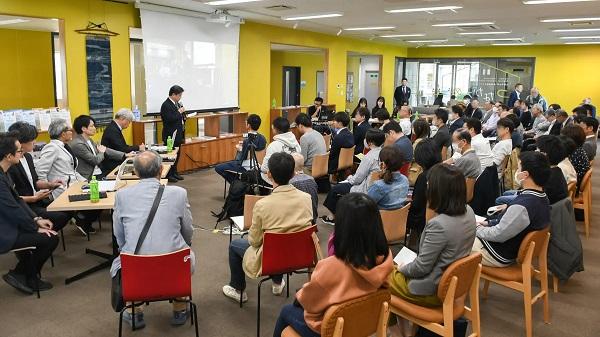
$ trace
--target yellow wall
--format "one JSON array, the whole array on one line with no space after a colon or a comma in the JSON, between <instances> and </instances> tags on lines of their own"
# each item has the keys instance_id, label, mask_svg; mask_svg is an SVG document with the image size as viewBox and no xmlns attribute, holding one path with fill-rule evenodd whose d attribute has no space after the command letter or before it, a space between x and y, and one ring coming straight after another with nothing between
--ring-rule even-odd
<instances>
[{"instance_id":1,"label":"yellow wall","mask_svg":"<svg viewBox=\"0 0 600 337\"><path fill-rule=\"evenodd\" d=\"M0 109L31 108L47 108L55 105L54 92L51 33L47 32L6 29L0 29L0 44L1 48L0 59Z\"/></svg>"},{"instance_id":2,"label":"yellow wall","mask_svg":"<svg viewBox=\"0 0 600 337\"><path fill-rule=\"evenodd\" d=\"M538 87L541 93L549 103L558 103L568 111L580 104L584 97L591 97L597 106L600 101L600 45L551 45L547 46L476 47L446 48L409 48L407 57L414 58L479 57L535 57L534 85Z\"/></svg>"},{"instance_id":3,"label":"yellow wall","mask_svg":"<svg viewBox=\"0 0 600 337\"><path fill-rule=\"evenodd\" d=\"M285 66L291 66L300 67L301 81L306 81L306 86L300 89L300 105L311 105L316 95L316 71L323 71L325 62L325 55L316 53L289 52L285 51L271 51L271 81L270 85L271 99L275 99L278 106L282 106L282 68Z\"/></svg>"},{"instance_id":4,"label":"yellow wall","mask_svg":"<svg viewBox=\"0 0 600 337\"><path fill-rule=\"evenodd\" d=\"M132 4L127 4L97 0L76 1L72 0L0 0L0 13L13 15L63 19L65 28L66 68L68 103L72 119L81 114L89 114L87 87L86 65L85 36L77 33L73 30L85 28L89 20L96 23L105 22L109 29L121 35L111 38L111 51L113 90L113 107L115 111L122 107L131 107L130 72L129 41L129 26L140 27L139 13ZM129 129L124 132L126 139L131 140L131 132Z\"/></svg>"},{"instance_id":5,"label":"yellow wall","mask_svg":"<svg viewBox=\"0 0 600 337\"><path fill-rule=\"evenodd\" d=\"M265 80L270 82L271 60L270 43L288 44L328 49L328 55L326 72L327 92L327 103L335 104L339 109L345 107L346 68L347 52L352 51L368 54L378 54L383 55L382 80L382 94L389 100L393 99L395 57L405 57L407 48L374 42L291 29L261 24L247 21L240 29L239 90L239 102L241 110L259 114L265 122L269 120L269 108L272 100L270 83L266 84ZM263 121L260 131L264 134L269 134L270 126Z\"/></svg>"}]
</instances>

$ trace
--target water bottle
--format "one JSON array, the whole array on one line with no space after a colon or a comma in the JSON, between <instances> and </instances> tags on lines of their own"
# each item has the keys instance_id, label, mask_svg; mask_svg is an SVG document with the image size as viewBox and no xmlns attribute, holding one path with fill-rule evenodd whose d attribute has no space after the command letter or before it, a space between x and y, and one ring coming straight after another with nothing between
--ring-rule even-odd
<instances>
[{"instance_id":1,"label":"water bottle","mask_svg":"<svg viewBox=\"0 0 600 337\"><path fill-rule=\"evenodd\" d=\"M274 97L272 101L272 106L271 106L274 110L276 107L276 100Z\"/></svg>"},{"instance_id":2,"label":"water bottle","mask_svg":"<svg viewBox=\"0 0 600 337\"><path fill-rule=\"evenodd\" d=\"M93 203L99 202L100 197L99 190L99 185L97 179L96 181L96 176L92 176L92 178L90 182L89 181L90 193L90 201Z\"/></svg>"},{"instance_id":3,"label":"water bottle","mask_svg":"<svg viewBox=\"0 0 600 337\"><path fill-rule=\"evenodd\" d=\"M173 150L174 141L173 140L171 136L168 136L167 141L167 145L166 143L167 149L168 153L169 152Z\"/></svg>"},{"instance_id":4,"label":"water bottle","mask_svg":"<svg viewBox=\"0 0 600 337\"><path fill-rule=\"evenodd\" d=\"M141 119L141 115L139 110L138 105L135 105L135 106L133 110L134 119L137 121L140 121Z\"/></svg>"},{"instance_id":5,"label":"water bottle","mask_svg":"<svg viewBox=\"0 0 600 337\"><path fill-rule=\"evenodd\" d=\"M414 121L419 120L419 114L418 109L415 113L414 117Z\"/></svg>"}]
</instances>

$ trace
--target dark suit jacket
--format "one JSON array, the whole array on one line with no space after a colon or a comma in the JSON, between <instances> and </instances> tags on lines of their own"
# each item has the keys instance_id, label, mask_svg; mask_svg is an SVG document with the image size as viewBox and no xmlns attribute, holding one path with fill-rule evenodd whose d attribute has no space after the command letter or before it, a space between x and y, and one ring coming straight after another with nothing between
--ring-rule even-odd
<instances>
[{"instance_id":1,"label":"dark suit jacket","mask_svg":"<svg viewBox=\"0 0 600 337\"><path fill-rule=\"evenodd\" d=\"M355 150L355 154L362 153L364 149L364 141L366 134L367 131L370 127L368 121L364 121L360 124L355 126L353 131L354 137L354 144L356 145Z\"/></svg>"},{"instance_id":2,"label":"dark suit jacket","mask_svg":"<svg viewBox=\"0 0 600 337\"><path fill-rule=\"evenodd\" d=\"M19 163L11 166L7 172L8 175L12 181L15 185L15 189L20 196L33 196L38 189L33 190L28 180L27 175L21 163ZM27 162L29 169L31 173L34 187L39 179L35 170L32 154L28 153L24 153L23 155Z\"/></svg>"},{"instance_id":3,"label":"dark suit jacket","mask_svg":"<svg viewBox=\"0 0 600 337\"><path fill-rule=\"evenodd\" d=\"M343 128L338 134L334 136L332 141L328 165L328 169L329 173L334 173L337 169L340 152L342 148L350 148L355 145L354 142L354 136L347 128Z\"/></svg>"},{"instance_id":4,"label":"dark suit jacket","mask_svg":"<svg viewBox=\"0 0 600 337\"><path fill-rule=\"evenodd\" d=\"M24 232L29 233L33 233L37 232L37 226L33 219L36 215L19 196L17 192L13 187L13 183L3 170L0 169L0 254L4 253L12 249L19 233Z\"/></svg>"},{"instance_id":5,"label":"dark suit jacket","mask_svg":"<svg viewBox=\"0 0 600 337\"><path fill-rule=\"evenodd\" d=\"M241 163L244 160L248 159L248 154L250 151L250 138L246 137L242 144L242 151L238 152L235 159L236 160ZM266 149L266 139L261 133L256 133L253 137L252 145L253 143L256 151L260 151Z\"/></svg>"},{"instance_id":6,"label":"dark suit jacket","mask_svg":"<svg viewBox=\"0 0 600 337\"><path fill-rule=\"evenodd\" d=\"M171 136L176 129L178 131L174 140L174 146L178 146L183 143L184 135L183 121L184 117L178 110L179 107L174 104L168 97L161 106L160 114L163 122L162 141L166 145L167 136Z\"/></svg>"},{"instance_id":7,"label":"dark suit jacket","mask_svg":"<svg viewBox=\"0 0 600 337\"><path fill-rule=\"evenodd\" d=\"M105 128L101 141L101 144L105 146L114 150L126 153L133 151L139 151L139 146L135 145L131 146L127 144L121 130L114 120ZM123 162L118 160L106 158L102 161L101 166L103 173L107 174Z\"/></svg>"},{"instance_id":8,"label":"dark suit jacket","mask_svg":"<svg viewBox=\"0 0 600 337\"><path fill-rule=\"evenodd\" d=\"M467 113L467 117L472 118L474 118L480 120L483 118L483 113L481 109L479 108L472 110L468 115Z\"/></svg>"},{"instance_id":9,"label":"dark suit jacket","mask_svg":"<svg viewBox=\"0 0 600 337\"><path fill-rule=\"evenodd\" d=\"M460 117L451 124L448 127L449 134L452 135L454 132L455 131L463 127L464 125L464 119L461 117Z\"/></svg>"},{"instance_id":10,"label":"dark suit jacket","mask_svg":"<svg viewBox=\"0 0 600 337\"><path fill-rule=\"evenodd\" d=\"M394 98L396 102L396 105L402 106L403 104L409 105L410 98L411 94L411 90L410 87L406 86L406 93L404 93L402 89L402 85L401 85L397 87L396 88L394 94Z\"/></svg>"},{"instance_id":11,"label":"dark suit jacket","mask_svg":"<svg viewBox=\"0 0 600 337\"><path fill-rule=\"evenodd\" d=\"M519 116L520 121L523 126L524 129L527 130L531 128L533 123L533 119L532 115L530 111L522 111L521 114L520 118Z\"/></svg>"},{"instance_id":12,"label":"dark suit jacket","mask_svg":"<svg viewBox=\"0 0 600 337\"><path fill-rule=\"evenodd\" d=\"M509 98L507 105L510 109L511 108L513 107L515 102L519 99L515 90L513 90L510 95Z\"/></svg>"},{"instance_id":13,"label":"dark suit jacket","mask_svg":"<svg viewBox=\"0 0 600 337\"><path fill-rule=\"evenodd\" d=\"M448 130L448 127L445 125L438 129L438 130L435 135L432 139L439 151L441 151L444 146L447 147L451 146L452 142L452 140Z\"/></svg>"}]
</instances>

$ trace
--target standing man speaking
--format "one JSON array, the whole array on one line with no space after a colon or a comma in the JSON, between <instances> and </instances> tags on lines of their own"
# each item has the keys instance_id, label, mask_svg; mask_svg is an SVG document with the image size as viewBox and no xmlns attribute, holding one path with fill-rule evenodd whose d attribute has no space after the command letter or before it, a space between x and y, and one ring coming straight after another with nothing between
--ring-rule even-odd
<instances>
[{"instance_id":1,"label":"standing man speaking","mask_svg":"<svg viewBox=\"0 0 600 337\"><path fill-rule=\"evenodd\" d=\"M169 90L169 96L163 103L161 107L160 113L163 124L162 136L163 144L167 145L167 139L169 136L173 137L174 146L174 147L178 147L184 142L185 136L184 134L185 130L184 125L186 118L185 113L185 109L180 102L184 89L178 85L174 85ZM172 183L184 179L177 172L177 165L181 151L178 151L176 159L167 176L168 180ZM175 137L172 136L175 132Z\"/></svg>"}]
</instances>

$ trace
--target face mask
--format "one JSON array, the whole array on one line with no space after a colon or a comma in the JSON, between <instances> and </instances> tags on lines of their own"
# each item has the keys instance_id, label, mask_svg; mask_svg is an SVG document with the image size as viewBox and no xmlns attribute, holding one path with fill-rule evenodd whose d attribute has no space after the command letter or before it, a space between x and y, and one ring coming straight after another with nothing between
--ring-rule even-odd
<instances>
[{"instance_id":1,"label":"face mask","mask_svg":"<svg viewBox=\"0 0 600 337\"><path fill-rule=\"evenodd\" d=\"M464 99L463 102L466 106L467 105L471 102L467 99Z\"/></svg>"},{"instance_id":2,"label":"face mask","mask_svg":"<svg viewBox=\"0 0 600 337\"><path fill-rule=\"evenodd\" d=\"M524 179L520 179L519 176L522 172L523 171L516 171L514 177L515 181L517 182L519 186L521 186Z\"/></svg>"},{"instance_id":3,"label":"face mask","mask_svg":"<svg viewBox=\"0 0 600 337\"><path fill-rule=\"evenodd\" d=\"M377 104L380 109L383 105L383 102L379 101L378 100Z\"/></svg>"},{"instance_id":4,"label":"face mask","mask_svg":"<svg viewBox=\"0 0 600 337\"><path fill-rule=\"evenodd\" d=\"M360 106L360 107L364 107L362 108L366 107L366 104L365 103L361 103Z\"/></svg>"},{"instance_id":5,"label":"face mask","mask_svg":"<svg viewBox=\"0 0 600 337\"><path fill-rule=\"evenodd\" d=\"M494 113L498 112L498 108L494 106L492 109L492 110Z\"/></svg>"},{"instance_id":6,"label":"face mask","mask_svg":"<svg viewBox=\"0 0 600 337\"><path fill-rule=\"evenodd\" d=\"M450 121L454 121L456 119L456 115L454 113L450 113L448 116Z\"/></svg>"},{"instance_id":7,"label":"face mask","mask_svg":"<svg viewBox=\"0 0 600 337\"><path fill-rule=\"evenodd\" d=\"M454 152L458 152L461 153L461 150L458 144L459 143L452 143L452 148Z\"/></svg>"}]
</instances>

